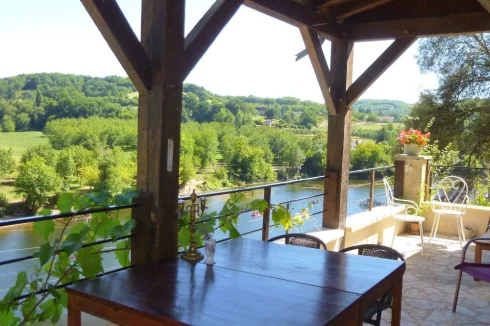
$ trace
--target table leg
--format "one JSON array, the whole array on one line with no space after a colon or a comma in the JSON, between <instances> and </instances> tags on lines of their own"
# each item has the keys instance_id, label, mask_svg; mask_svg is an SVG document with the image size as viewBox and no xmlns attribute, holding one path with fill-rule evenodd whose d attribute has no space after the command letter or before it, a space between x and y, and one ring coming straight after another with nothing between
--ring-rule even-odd
<instances>
[{"instance_id":1,"label":"table leg","mask_svg":"<svg viewBox=\"0 0 490 326\"><path fill-rule=\"evenodd\" d=\"M475 256L474 263L479 264L481 263L482 255L482 244L481 244L477 242L475 244ZM480 279L476 278L474 278L474 281L480 281Z\"/></svg>"},{"instance_id":2,"label":"table leg","mask_svg":"<svg viewBox=\"0 0 490 326\"><path fill-rule=\"evenodd\" d=\"M77 307L76 309L72 301L72 297L71 299L69 295L68 300L68 326L81 326L81 312Z\"/></svg>"},{"instance_id":3,"label":"table leg","mask_svg":"<svg viewBox=\"0 0 490 326\"><path fill-rule=\"evenodd\" d=\"M393 289L392 315L392 318L391 325L398 326L400 325L401 321L401 316L402 298L402 294L403 276L400 276L399 280L396 283Z\"/></svg>"}]
</instances>

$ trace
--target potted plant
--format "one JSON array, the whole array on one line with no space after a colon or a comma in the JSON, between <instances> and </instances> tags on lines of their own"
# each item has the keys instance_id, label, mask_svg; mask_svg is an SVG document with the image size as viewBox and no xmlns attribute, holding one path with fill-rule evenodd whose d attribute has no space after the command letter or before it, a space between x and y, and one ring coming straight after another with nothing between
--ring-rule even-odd
<instances>
[{"instance_id":1,"label":"potted plant","mask_svg":"<svg viewBox=\"0 0 490 326\"><path fill-rule=\"evenodd\" d=\"M430 133L423 133L419 130L415 129L411 129L409 130L402 130L399 136L398 135L398 140L402 146L404 144L404 153L411 156L419 156L425 146L427 146L430 137Z\"/></svg>"}]
</instances>

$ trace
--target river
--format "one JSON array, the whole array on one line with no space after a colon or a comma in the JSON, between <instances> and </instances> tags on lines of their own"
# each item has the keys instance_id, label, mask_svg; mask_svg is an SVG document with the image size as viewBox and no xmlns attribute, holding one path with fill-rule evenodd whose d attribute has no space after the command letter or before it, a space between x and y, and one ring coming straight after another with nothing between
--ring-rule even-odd
<instances>
[{"instance_id":1,"label":"river","mask_svg":"<svg viewBox=\"0 0 490 326\"><path fill-rule=\"evenodd\" d=\"M32 229L32 224L24 224L0 229L0 261L31 255L38 250L42 240ZM278 203L316 195L323 193L323 181L312 181L272 188L271 203ZM309 202L313 200L319 200L309 211L311 217L297 232L307 232L316 230L321 226L323 203L323 196L318 196L314 198L295 202L291 204L292 213L300 211L302 207L307 207ZM26 261L0 266L0 299L4 295L6 290L14 283L17 273L22 270L33 270L36 266L38 259ZM240 215L238 231L243 233L262 228L262 217L254 217L249 212ZM207 197L207 212L219 211L230 195L221 195L219 196ZM354 187L349 189L347 201L352 202L369 196L369 187ZM113 253L105 254L103 266L107 269L116 268L118 264ZM348 216L363 210L360 204L348 205ZM263 190L257 190L247 194L248 198L263 198ZM283 234L284 230L280 227L270 229L270 237ZM261 231L244 236L256 239L261 239ZM227 236L218 231L215 235L218 240ZM376 186L375 194L384 192L381 186ZM384 196L377 196L376 200L384 202ZM61 231L62 224L58 224L57 232Z\"/></svg>"}]
</instances>

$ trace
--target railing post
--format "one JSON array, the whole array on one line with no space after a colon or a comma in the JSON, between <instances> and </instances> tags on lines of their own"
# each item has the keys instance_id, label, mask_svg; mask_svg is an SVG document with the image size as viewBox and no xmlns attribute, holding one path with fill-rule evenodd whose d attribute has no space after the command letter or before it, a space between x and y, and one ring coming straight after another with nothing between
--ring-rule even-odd
<instances>
[{"instance_id":1,"label":"railing post","mask_svg":"<svg viewBox=\"0 0 490 326\"><path fill-rule=\"evenodd\" d=\"M376 171L373 169L370 174L370 190L369 207L369 211L372 211L374 202L374 193L375 175Z\"/></svg>"},{"instance_id":2,"label":"railing post","mask_svg":"<svg viewBox=\"0 0 490 326\"><path fill-rule=\"evenodd\" d=\"M263 215L262 240L263 241L267 241L269 238L270 218L271 195L271 187L265 187L264 190L264 200L267 202L268 206L264 212Z\"/></svg>"},{"instance_id":3,"label":"railing post","mask_svg":"<svg viewBox=\"0 0 490 326\"><path fill-rule=\"evenodd\" d=\"M132 232L134 236L131 240L131 264L143 265L151 261L152 246L151 239L152 239L151 234L155 232L155 221L151 217L151 194L143 193L138 195L133 201L133 203L138 205L132 209L132 219L136 220L136 225Z\"/></svg>"}]
</instances>

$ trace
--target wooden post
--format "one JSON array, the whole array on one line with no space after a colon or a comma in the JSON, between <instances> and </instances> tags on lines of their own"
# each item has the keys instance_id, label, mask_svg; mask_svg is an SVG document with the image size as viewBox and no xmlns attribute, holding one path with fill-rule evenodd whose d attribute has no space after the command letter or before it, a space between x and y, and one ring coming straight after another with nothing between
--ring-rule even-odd
<instances>
[{"instance_id":1,"label":"wooden post","mask_svg":"<svg viewBox=\"0 0 490 326\"><path fill-rule=\"evenodd\" d=\"M400 160L396 160L395 162L395 166L394 187L394 196L398 198L403 198L405 173L405 161Z\"/></svg>"},{"instance_id":2,"label":"wooden post","mask_svg":"<svg viewBox=\"0 0 490 326\"><path fill-rule=\"evenodd\" d=\"M329 194L324 196L324 209L322 226L328 228L335 228L344 229L346 219L349 172L351 113L350 107L346 107L346 90L352 83L353 55L353 44L344 39L340 41L332 41L331 50L331 64L332 82L330 91L334 101L337 114L328 116L327 164L324 192Z\"/></svg>"},{"instance_id":3,"label":"wooden post","mask_svg":"<svg viewBox=\"0 0 490 326\"><path fill-rule=\"evenodd\" d=\"M429 199L430 201L431 191L431 177L432 175L431 170L431 166L430 161L427 161L426 170L426 183L424 200L428 201Z\"/></svg>"},{"instance_id":4,"label":"wooden post","mask_svg":"<svg viewBox=\"0 0 490 326\"><path fill-rule=\"evenodd\" d=\"M264 199L268 204L268 208L264 211L263 216L262 240L262 241L266 241L269 239L270 219L270 208L269 208L271 204L271 187L265 187L264 190Z\"/></svg>"},{"instance_id":5,"label":"wooden post","mask_svg":"<svg viewBox=\"0 0 490 326\"><path fill-rule=\"evenodd\" d=\"M374 202L374 193L375 175L376 171L374 170L372 170L370 174L370 190L369 207L369 211L372 211Z\"/></svg>"},{"instance_id":6,"label":"wooden post","mask_svg":"<svg viewBox=\"0 0 490 326\"><path fill-rule=\"evenodd\" d=\"M150 225L146 230L144 235L147 248L133 253L136 261L141 264L151 261L155 261L176 256L178 241L178 207L180 136L180 127L182 104L182 92L183 88L182 67L184 52L184 0L142 0L142 17L141 42L152 63L152 89L148 95L140 94L139 102L138 141L138 174L137 187L139 191L153 194L148 216L136 216L137 220L151 219ZM145 257L137 257L146 251ZM138 237L143 236L136 231Z\"/></svg>"}]
</instances>

